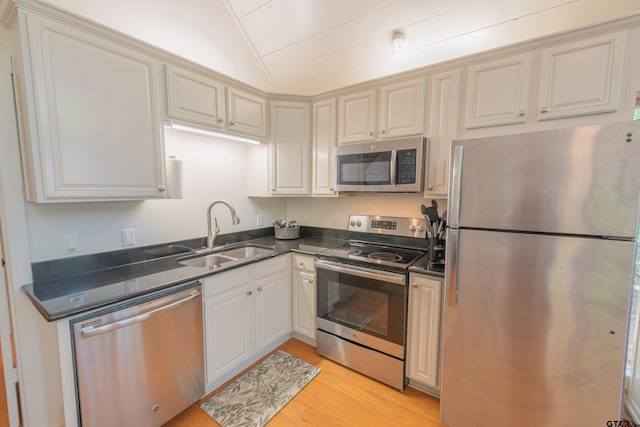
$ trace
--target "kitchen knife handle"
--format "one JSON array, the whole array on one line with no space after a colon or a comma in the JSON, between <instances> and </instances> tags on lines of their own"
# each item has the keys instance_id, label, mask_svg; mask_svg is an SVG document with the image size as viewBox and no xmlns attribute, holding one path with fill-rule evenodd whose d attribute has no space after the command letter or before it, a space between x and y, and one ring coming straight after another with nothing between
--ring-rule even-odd
<instances>
[{"instance_id":1,"label":"kitchen knife handle","mask_svg":"<svg viewBox=\"0 0 640 427\"><path fill-rule=\"evenodd\" d=\"M456 229L449 229L447 237L446 253L445 257L446 261L445 281L449 294L449 306L453 308L457 307L458 295L457 264L459 240L459 235L460 231Z\"/></svg>"},{"instance_id":2,"label":"kitchen knife handle","mask_svg":"<svg viewBox=\"0 0 640 427\"><path fill-rule=\"evenodd\" d=\"M451 165L451 193L449 198L448 217L447 216L448 225L453 228L458 228L459 224L461 191L461 180L463 161L463 146L458 145L453 148L453 157Z\"/></svg>"}]
</instances>

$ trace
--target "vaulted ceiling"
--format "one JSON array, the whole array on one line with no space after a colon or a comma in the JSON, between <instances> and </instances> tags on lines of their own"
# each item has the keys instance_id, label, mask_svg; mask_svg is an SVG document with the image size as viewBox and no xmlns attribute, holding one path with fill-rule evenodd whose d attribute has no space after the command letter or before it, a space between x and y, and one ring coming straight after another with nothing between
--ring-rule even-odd
<instances>
[{"instance_id":1,"label":"vaulted ceiling","mask_svg":"<svg viewBox=\"0 0 640 427\"><path fill-rule=\"evenodd\" d=\"M640 12L640 0L323 0L47 0L47 2L126 33L268 92L307 95L317 94L364 81L547 35L590 25ZM404 34L404 47L393 53L391 40L395 31Z\"/></svg>"}]
</instances>

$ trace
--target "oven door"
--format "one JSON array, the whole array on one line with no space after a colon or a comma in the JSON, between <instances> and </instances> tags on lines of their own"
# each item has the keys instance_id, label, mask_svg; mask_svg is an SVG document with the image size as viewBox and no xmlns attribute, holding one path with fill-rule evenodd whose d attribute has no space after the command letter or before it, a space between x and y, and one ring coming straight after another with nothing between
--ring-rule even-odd
<instances>
[{"instance_id":1,"label":"oven door","mask_svg":"<svg viewBox=\"0 0 640 427\"><path fill-rule=\"evenodd\" d=\"M320 330L377 350L400 359L404 359L406 308L406 275L324 260L318 260L316 264L317 272L317 326Z\"/></svg>"}]
</instances>

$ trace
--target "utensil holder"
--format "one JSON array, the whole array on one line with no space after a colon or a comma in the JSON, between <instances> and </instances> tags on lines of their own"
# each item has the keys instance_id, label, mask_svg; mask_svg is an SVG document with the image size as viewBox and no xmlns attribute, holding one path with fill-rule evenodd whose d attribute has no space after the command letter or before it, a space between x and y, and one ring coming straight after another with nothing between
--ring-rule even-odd
<instances>
[{"instance_id":1,"label":"utensil holder","mask_svg":"<svg viewBox=\"0 0 640 427\"><path fill-rule=\"evenodd\" d=\"M444 263L444 258L446 241L443 239L433 238L429 238L429 244L428 249L429 259L431 263Z\"/></svg>"},{"instance_id":2,"label":"utensil holder","mask_svg":"<svg viewBox=\"0 0 640 427\"><path fill-rule=\"evenodd\" d=\"M300 232L300 227L274 228L275 232L275 238L282 240L288 240L297 239L301 236L299 234Z\"/></svg>"}]
</instances>

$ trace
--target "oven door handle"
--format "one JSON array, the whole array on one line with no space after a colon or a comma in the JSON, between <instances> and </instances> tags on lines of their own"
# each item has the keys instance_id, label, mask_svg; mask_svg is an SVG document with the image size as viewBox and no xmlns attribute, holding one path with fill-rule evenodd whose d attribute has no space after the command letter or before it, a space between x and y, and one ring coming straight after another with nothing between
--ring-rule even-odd
<instances>
[{"instance_id":1,"label":"oven door handle","mask_svg":"<svg viewBox=\"0 0 640 427\"><path fill-rule=\"evenodd\" d=\"M351 265L347 266L341 263L336 263L324 260L317 260L315 263L316 268L362 277L405 286L406 284L406 276L404 275L356 266Z\"/></svg>"}]
</instances>

